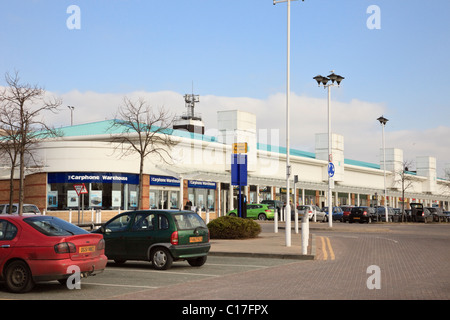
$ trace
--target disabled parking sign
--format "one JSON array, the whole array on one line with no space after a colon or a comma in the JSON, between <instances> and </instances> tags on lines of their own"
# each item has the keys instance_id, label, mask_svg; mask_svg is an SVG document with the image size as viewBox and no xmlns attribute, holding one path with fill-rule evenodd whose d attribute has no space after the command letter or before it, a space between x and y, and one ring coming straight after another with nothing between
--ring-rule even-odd
<instances>
[{"instance_id":1,"label":"disabled parking sign","mask_svg":"<svg viewBox=\"0 0 450 320\"><path fill-rule=\"evenodd\" d=\"M335 173L335 168L334 164L330 162L328 165L328 173L329 177L333 177Z\"/></svg>"}]
</instances>

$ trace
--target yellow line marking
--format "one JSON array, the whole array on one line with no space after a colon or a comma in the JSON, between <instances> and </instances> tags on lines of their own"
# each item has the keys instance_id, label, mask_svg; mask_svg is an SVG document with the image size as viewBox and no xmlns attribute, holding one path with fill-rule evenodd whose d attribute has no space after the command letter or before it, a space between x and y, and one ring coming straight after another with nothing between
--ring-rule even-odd
<instances>
[{"instance_id":1,"label":"yellow line marking","mask_svg":"<svg viewBox=\"0 0 450 320\"><path fill-rule=\"evenodd\" d=\"M328 254L327 254L325 242L324 237L321 237L322 247L322 251L324 258L324 260L327 260L328 258Z\"/></svg>"},{"instance_id":2,"label":"yellow line marking","mask_svg":"<svg viewBox=\"0 0 450 320\"><path fill-rule=\"evenodd\" d=\"M331 245L330 239L327 236L326 240L327 239L328 248L330 252L330 256L331 260L335 260L335 255Z\"/></svg>"}]
</instances>

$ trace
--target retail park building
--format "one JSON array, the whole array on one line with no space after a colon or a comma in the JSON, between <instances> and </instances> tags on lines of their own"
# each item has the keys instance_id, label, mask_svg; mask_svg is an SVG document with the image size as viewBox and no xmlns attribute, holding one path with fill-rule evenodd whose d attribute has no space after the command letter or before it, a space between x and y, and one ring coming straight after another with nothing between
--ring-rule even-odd
<instances>
[{"instance_id":1,"label":"retail park building","mask_svg":"<svg viewBox=\"0 0 450 320\"><path fill-rule=\"evenodd\" d=\"M242 190L250 203L257 203L265 199L286 200L286 148L257 142L256 115L234 109L234 111L218 111L218 125L215 136L203 134L203 125L200 119L179 119L177 128L170 132L176 144L170 152L172 156L168 164L155 155L145 159L142 196L143 208L182 208L189 199L195 207L209 212L211 219L222 215L236 207L238 188L231 185L231 163L233 143L248 142L248 185ZM25 202L35 204L49 215L57 215L67 219L69 210L78 210L78 196L73 185L85 183L87 193L84 197L84 209L101 209L103 220L120 211L136 209L139 183L139 159L137 155L125 157L118 152L111 136L121 134L120 129L111 130L111 120L60 128L64 136L40 143L33 154L40 164L39 169L27 169L25 183ZM416 172L407 172L408 179L413 182L402 199L402 185L398 174L403 168L403 151L398 149L386 149L386 163L374 164L345 158L344 136L332 134L332 155L335 168L333 196L333 205L384 205L384 166L386 170L387 202L389 206L400 208L402 203L421 202L429 206L439 206L448 211L450 202L450 181L438 178L436 172L436 159L432 157L416 157ZM328 134L316 134L314 153L290 150L291 176L298 175L299 179L291 193L291 200L298 204L316 204L322 207L327 205L328 175ZM9 203L9 169L5 166L0 172L0 203Z\"/></svg>"}]
</instances>

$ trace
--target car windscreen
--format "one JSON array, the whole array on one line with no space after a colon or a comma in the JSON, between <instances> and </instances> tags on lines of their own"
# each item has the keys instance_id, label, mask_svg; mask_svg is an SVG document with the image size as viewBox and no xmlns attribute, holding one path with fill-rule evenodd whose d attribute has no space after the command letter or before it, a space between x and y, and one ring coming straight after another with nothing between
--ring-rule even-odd
<instances>
[{"instance_id":1,"label":"car windscreen","mask_svg":"<svg viewBox=\"0 0 450 320\"><path fill-rule=\"evenodd\" d=\"M207 228L206 224L198 214L194 213L184 212L179 213L173 214L173 217L177 225L177 229L180 230L185 230L194 229L198 227L200 227Z\"/></svg>"},{"instance_id":2,"label":"car windscreen","mask_svg":"<svg viewBox=\"0 0 450 320\"><path fill-rule=\"evenodd\" d=\"M50 236L66 236L84 234L90 233L89 232L59 218L48 216L41 216L35 217L25 218L24 221L38 231L45 235Z\"/></svg>"}]
</instances>

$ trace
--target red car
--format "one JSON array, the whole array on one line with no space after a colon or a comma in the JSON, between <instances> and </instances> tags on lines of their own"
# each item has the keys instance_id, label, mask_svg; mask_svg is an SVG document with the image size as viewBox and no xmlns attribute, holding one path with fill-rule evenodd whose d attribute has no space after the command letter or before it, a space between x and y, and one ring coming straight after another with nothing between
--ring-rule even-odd
<instances>
[{"instance_id":1,"label":"red car","mask_svg":"<svg viewBox=\"0 0 450 320\"><path fill-rule=\"evenodd\" d=\"M59 218L48 216L22 216L0 215L0 275L10 291L17 293L30 291L36 282L42 281L59 280L61 284L66 284L66 280L73 275L73 270L78 271L80 277L97 274L105 269L107 261L104 251L105 243L101 234L93 234Z\"/></svg>"}]
</instances>

